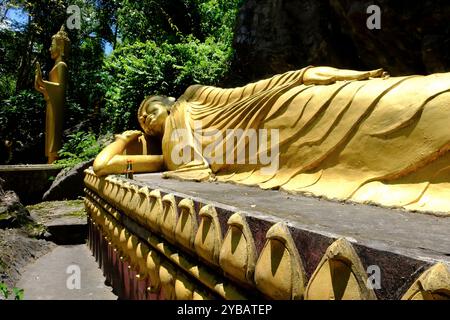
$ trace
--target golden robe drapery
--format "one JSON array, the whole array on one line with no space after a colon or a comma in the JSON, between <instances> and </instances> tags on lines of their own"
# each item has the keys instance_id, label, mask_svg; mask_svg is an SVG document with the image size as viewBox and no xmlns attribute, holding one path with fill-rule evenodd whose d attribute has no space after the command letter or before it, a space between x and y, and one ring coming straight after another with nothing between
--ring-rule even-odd
<instances>
[{"instance_id":1,"label":"golden robe drapery","mask_svg":"<svg viewBox=\"0 0 450 320\"><path fill-rule=\"evenodd\" d=\"M168 118L163 144L164 159L169 171L166 176L200 180L213 177L220 181L249 185L257 185L264 189L280 188L285 191L312 195L337 200L345 200L450 215L450 73L419 76L380 78L361 81L341 81L328 85L305 85L302 78L306 69L290 72L238 88L224 89L206 86L191 86L177 102ZM252 130L267 133L268 141L278 140L278 170L268 173L262 169L268 166L260 163L237 163L237 156L234 162L217 163L204 153L215 142L213 155L221 154L227 142L236 141L235 148L245 145L248 153L251 145L246 134ZM187 142L195 158L182 164L174 163L173 158L174 147L182 138ZM269 155L271 144L258 139L257 155ZM241 139L234 137L231 132L240 129L244 134ZM182 137L175 131L183 128L188 134ZM246 155L247 160L253 156L251 152Z\"/></svg>"}]
</instances>

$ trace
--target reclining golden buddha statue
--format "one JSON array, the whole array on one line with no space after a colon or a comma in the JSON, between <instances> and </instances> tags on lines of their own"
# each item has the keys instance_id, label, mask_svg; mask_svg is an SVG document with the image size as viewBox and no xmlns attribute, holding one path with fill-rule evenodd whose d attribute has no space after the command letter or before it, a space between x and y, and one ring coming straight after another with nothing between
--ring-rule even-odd
<instances>
[{"instance_id":1,"label":"reclining golden buddha statue","mask_svg":"<svg viewBox=\"0 0 450 320\"><path fill-rule=\"evenodd\" d=\"M219 181L258 186L264 189L277 189L335 200L373 204L446 216L450 216L450 73L419 76L389 77L382 69L364 72L323 67L308 67L300 70L289 72L239 88L227 89L197 85L192 86L178 99L154 96L143 101L139 109L138 118L143 131L128 131L116 136L116 140L99 154L94 163L94 171L98 176L123 173L128 161L132 161L134 172L164 172L164 176L201 181Z\"/></svg>"}]
</instances>

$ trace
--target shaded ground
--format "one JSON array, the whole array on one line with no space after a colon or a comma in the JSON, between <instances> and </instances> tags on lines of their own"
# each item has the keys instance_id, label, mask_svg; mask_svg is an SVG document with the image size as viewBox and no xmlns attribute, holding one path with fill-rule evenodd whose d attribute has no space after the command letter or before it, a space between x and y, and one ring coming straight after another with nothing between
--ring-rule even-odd
<instances>
[{"instance_id":1,"label":"shaded ground","mask_svg":"<svg viewBox=\"0 0 450 320\"><path fill-rule=\"evenodd\" d=\"M20 278L22 269L28 264L47 253L56 246L54 243L44 240L38 240L30 237L27 232L21 229L11 229L1 230L0 228L0 283L5 283L10 288L14 287L14 286Z\"/></svg>"},{"instance_id":2,"label":"shaded ground","mask_svg":"<svg viewBox=\"0 0 450 320\"><path fill-rule=\"evenodd\" d=\"M56 246L52 241L41 241L34 246L30 246L22 239L21 244L30 248L30 253L39 252L39 260L19 261L25 255L20 253L17 259L11 259L15 262L20 262L23 267L17 274L21 280L16 283L16 287L24 290L24 299L29 300L114 300L118 298L112 293L112 289L104 284L105 279L95 260L85 244L75 245ZM54 239L55 233L58 233L59 238L64 238L72 241L84 243L85 238L73 239L74 226L86 226L86 215L82 201L76 201L66 201L46 202L27 207L32 218L38 223L44 226L52 235L50 239ZM48 249L43 252L43 248Z\"/></svg>"},{"instance_id":3,"label":"shaded ground","mask_svg":"<svg viewBox=\"0 0 450 320\"><path fill-rule=\"evenodd\" d=\"M9 288L18 287L17 284L26 266L55 249L58 246L53 242L48 240L53 237L46 231L57 225L78 225L86 222L86 216L82 201L66 201L62 202L47 202L32 206L26 208L35 222L21 226L20 228L8 228L0 229L0 283L4 283ZM44 240L41 236L45 234ZM0 294L0 299L4 298Z\"/></svg>"},{"instance_id":4,"label":"shaded ground","mask_svg":"<svg viewBox=\"0 0 450 320\"><path fill-rule=\"evenodd\" d=\"M112 288L108 287L104 284L105 279L94 258L86 245L78 245L74 246L59 246L32 264L26 267L21 279L17 286L24 289L24 300L116 300L117 298L112 292Z\"/></svg>"}]
</instances>

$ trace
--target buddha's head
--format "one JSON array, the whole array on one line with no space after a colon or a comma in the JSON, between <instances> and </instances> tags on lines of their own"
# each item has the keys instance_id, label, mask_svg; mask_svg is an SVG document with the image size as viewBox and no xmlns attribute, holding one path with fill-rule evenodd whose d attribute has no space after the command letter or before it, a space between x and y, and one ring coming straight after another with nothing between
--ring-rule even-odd
<instances>
[{"instance_id":1,"label":"buddha's head","mask_svg":"<svg viewBox=\"0 0 450 320\"><path fill-rule=\"evenodd\" d=\"M163 96L149 96L142 102L138 112L138 119L142 129L147 135L152 136L157 136L162 137L164 133L165 124L166 120L170 113L172 107L175 102L175 98L171 98Z\"/></svg>"},{"instance_id":2,"label":"buddha's head","mask_svg":"<svg viewBox=\"0 0 450 320\"><path fill-rule=\"evenodd\" d=\"M62 26L60 30L52 38L52 42L51 46L49 50L51 55L52 60L56 60L61 57L62 61L67 59L69 54L71 41L70 40L66 31L65 30L64 26Z\"/></svg>"}]
</instances>

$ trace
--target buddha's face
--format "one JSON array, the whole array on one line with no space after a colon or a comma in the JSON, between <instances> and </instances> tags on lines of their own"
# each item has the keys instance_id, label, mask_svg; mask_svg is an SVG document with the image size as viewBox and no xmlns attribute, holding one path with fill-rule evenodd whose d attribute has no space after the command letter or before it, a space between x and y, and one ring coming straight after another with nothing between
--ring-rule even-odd
<instances>
[{"instance_id":1,"label":"buddha's face","mask_svg":"<svg viewBox=\"0 0 450 320\"><path fill-rule=\"evenodd\" d=\"M58 45L56 40L54 39L53 38L52 43L50 49L49 48L50 54L52 59L55 60L61 55L61 49L59 45Z\"/></svg>"},{"instance_id":2,"label":"buddha's face","mask_svg":"<svg viewBox=\"0 0 450 320\"><path fill-rule=\"evenodd\" d=\"M158 136L162 137L164 133L165 123L168 116L169 115L167 107L160 101L154 100L150 100L144 105L140 112L139 117L139 122L143 130L147 135L154 136Z\"/></svg>"}]
</instances>

